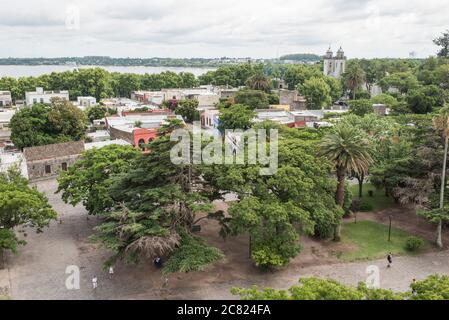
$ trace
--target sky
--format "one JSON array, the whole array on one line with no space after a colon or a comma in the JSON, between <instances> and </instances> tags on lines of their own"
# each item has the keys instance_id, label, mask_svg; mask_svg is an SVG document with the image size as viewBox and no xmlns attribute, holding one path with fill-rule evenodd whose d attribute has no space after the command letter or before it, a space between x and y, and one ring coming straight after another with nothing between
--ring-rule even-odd
<instances>
[{"instance_id":1,"label":"sky","mask_svg":"<svg viewBox=\"0 0 449 320\"><path fill-rule=\"evenodd\" d=\"M449 27L449 2L444 0L256 0L85 0L0 0L0 57L56 57L97 55L116 57L170 57L175 58L202 57L206 58L227 57L275 58L288 53L307 53L324 54L330 44L335 52L341 45L349 58L408 57L410 52L415 52L417 57L423 58L436 54L437 48L431 41Z\"/></svg>"}]
</instances>

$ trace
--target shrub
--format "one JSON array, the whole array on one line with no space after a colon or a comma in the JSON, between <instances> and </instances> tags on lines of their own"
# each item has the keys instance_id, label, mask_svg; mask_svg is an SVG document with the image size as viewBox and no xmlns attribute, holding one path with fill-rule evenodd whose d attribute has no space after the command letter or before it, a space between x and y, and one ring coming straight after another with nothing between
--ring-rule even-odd
<instances>
[{"instance_id":1,"label":"shrub","mask_svg":"<svg viewBox=\"0 0 449 320\"><path fill-rule=\"evenodd\" d=\"M424 244L424 241L420 238L412 236L408 238L407 238L405 246L408 251L416 251L420 249Z\"/></svg>"},{"instance_id":2,"label":"shrub","mask_svg":"<svg viewBox=\"0 0 449 320\"><path fill-rule=\"evenodd\" d=\"M362 202L359 207L359 211L362 212L368 212L373 211L374 208L373 208L372 204L366 202Z\"/></svg>"}]
</instances>

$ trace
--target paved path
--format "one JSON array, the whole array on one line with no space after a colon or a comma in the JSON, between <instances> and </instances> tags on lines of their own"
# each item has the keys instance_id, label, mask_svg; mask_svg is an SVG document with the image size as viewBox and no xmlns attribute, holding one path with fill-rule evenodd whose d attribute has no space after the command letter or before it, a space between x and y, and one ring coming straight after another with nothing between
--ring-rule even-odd
<instances>
[{"instance_id":1,"label":"paved path","mask_svg":"<svg viewBox=\"0 0 449 320\"><path fill-rule=\"evenodd\" d=\"M116 265L114 280L110 280L102 267L102 263L107 257L107 252L95 246L87 240L97 222L96 218L86 219L85 209L79 206L75 208L64 204L54 192L56 185L54 181L45 181L38 184L39 189L46 192L62 220L62 224L55 222L41 234L30 233L27 237L28 244L20 249L18 255L8 254L8 270L0 271L0 287L10 285L10 293L14 299L230 299L234 298L229 291L232 287L249 287L253 285L266 286L285 289L295 284L300 277L313 276L336 279L351 286L367 279L366 271L368 266L375 265L379 267L381 287L405 292L413 278L422 279L434 273L449 274L449 251L436 252L414 257L400 257L395 259L393 268L387 270L385 261L363 262L292 268L275 273L247 272L236 276L227 274L227 279L223 281L223 274L217 273L217 269L212 268L200 274L183 274L171 276L167 288L163 288L164 278L152 268L151 263L134 266ZM67 290L65 284L67 278L66 267L74 264L80 268L81 290ZM99 280L99 287L94 293L91 287L91 279L95 274ZM226 266L219 272L226 272Z\"/></svg>"}]
</instances>

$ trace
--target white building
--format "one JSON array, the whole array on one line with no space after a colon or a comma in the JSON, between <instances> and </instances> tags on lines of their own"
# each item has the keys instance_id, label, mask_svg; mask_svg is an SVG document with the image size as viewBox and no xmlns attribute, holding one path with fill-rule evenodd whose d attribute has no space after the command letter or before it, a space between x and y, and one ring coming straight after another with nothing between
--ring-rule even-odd
<instances>
[{"instance_id":1,"label":"white building","mask_svg":"<svg viewBox=\"0 0 449 320\"><path fill-rule=\"evenodd\" d=\"M41 103L50 104L52 99L54 98L58 98L62 99L69 100L69 92L67 91L44 91L42 87L37 87L35 92L26 92L25 97L26 97L25 101L26 105L32 105L37 103Z\"/></svg>"},{"instance_id":2,"label":"white building","mask_svg":"<svg viewBox=\"0 0 449 320\"><path fill-rule=\"evenodd\" d=\"M87 137L91 139L92 142L98 142L110 140L110 135L108 131L104 130L97 130L97 131L89 133L87 133Z\"/></svg>"},{"instance_id":3,"label":"white building","mask_svg":"<svg viewBox=\"0 0 449 320\"><path fill-rule=\"evenodd\" d=\"M335 78L340 78L342 75L346 70L346 62L347 58L345 57L344 52L340 46L340 48L337 53L336 56L333 56L333 53L330 47L329 48L324 58L324 75L329 76L331 76Z\"/></svg>"},{"instance_id":4,"label":"white building","mask_svg":"<svg viewBox=\"0 0 449 320\"><path fill-rule=\"evenodd\" d=\"M97 102L95 97L87 96L85 97L77 97L77 105L83 109L91 107L97 105Z\"/></svg>"},{"instance_id":5,"label":"white building","mask_svg":"<svg viewBox=\"0 0 449 320\"><path fill-rule=\"evenodd\" d=\"M12 106L12 102L11 93L10 91L0 91L0 107L3 107Z\"/></svg>"},{"instance_id":6,"label":"white building","mask_svg":"<svg viewBox=\"0 0 449 320\"><path fill-rule=\"evenodd\" d=\"M18 152L8 152L2 153L0 150L0 173L6 173L10 168L15 167L20 170L22 176L28 179L28 172L27 168L26 161L22 153Z\"/></svg>"}]
</instances>

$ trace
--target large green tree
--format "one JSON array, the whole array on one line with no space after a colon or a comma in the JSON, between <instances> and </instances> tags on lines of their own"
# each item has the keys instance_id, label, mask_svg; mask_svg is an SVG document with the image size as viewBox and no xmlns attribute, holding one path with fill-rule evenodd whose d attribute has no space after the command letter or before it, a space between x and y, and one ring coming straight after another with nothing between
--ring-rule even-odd
<instances>
[{"instance_id":1,"label":"large green tree","mask_svg":"<svg viewBox=\"0 0 449 320\"><path fill-rule=\"evenodd\" d=\"M440 47L441 47L440 51L438 52L438 56L446 58L449 57L449 30L444 31L441 36L433 40L434 43Z\"/></svg>"},{"instance_id":2,"label":"large green tree","mask_svg":"<svg viewBox=\"0 0 449 320\"><path fill-rule=\"evenodd\" d=\"M321 77L315 77L307 80L301 85L298 88L299 92L306 97L307 101L307 105L309 109L320 109L330 106L332 102L331 89L327 82Z\"/></svg>"},{"instance_id":3,"label":"large green tree","mask_svg":"<svg viewBox=\"0 0 449 320\"><path fill-rule=\"evenodd\" d=\"M338 182L336 194L336 203L342 208L344 207L345 193L345 183L347 174L354 172L358 174L366 174L372 161L370 153L370 144L365 134L358 128L343 124L334 128L334 131L323 138L320 145L320 154L334 164ZM340 241L340 235L341 223L335 228L334 239Z\"/></svg>"},{"instance_id":4,"label":"large green tree","mask_svg":"<svg viewBox=\"0 0 449 320\"><path fill-rule=\"evenodd\" d=\"M244 89L246 90L241 90L236 94L235 99L235 103L238 104L242 104L247 106L248 107L253 110L256 109L268 109L269 107L269 101L266 93L262 91L258 90L252 90Z\"/></svg>"},{"instance_id":5,"label":"large green tree","mask_svg":"<svg viewBox=\"0 0 449 320\"><path fill-rule=\"evenodd\" d=\"M303 234L326 238L331 234L343 214L342 210L336 205L334 195L335 184L329 177L330 165L326 160L317 158L316 151L317 136L308 132L299 132L294 129L284 128L272 123L264 123L256 125L255 129L280 129L279 150L279 167L276 174L269 176L260 176L261 165L250 164L246 161L242 164L212 166L204 169L204 178L222 194L233 193L238 196L238 201L232 204L228 211L230 219L229 223L231 234L250 234L250 256L258 267L265 268L284 266L301 251L299 236Z\"/></svg>"},{"instance_id":6,"label":"large green tree","mask_svg":"<svg viewBox=\"0 0 449 320\"><path fill-rule=\"evenodd\" d=\"M150 153L144 155L125 173L115 176L110 187L110 197L116 204L112 210L103 213L104 222L96 228L97 233L93 238L102 244L113 253L107 263L112 264L119 260L136 263L147 257L164 256L169 257L167 264L168 272L187 271L183 259L198 262L192 268L199 271L204 265L220 259L222 255L216 250L211 249L192 234L192 227L203 217L215 217L209 196L213 197L204 185L199 166L191 163L182 163L178 164L172 159L173 151L178 145L178 141L172 141L171 134L174 130L182 128L182 124L177 120L173 120L161 128L157 139L149 144ZM183 141L189 148L191 141ZM189 132L184 131L185 137L189 136ZM196 250L190 250L189 246L194 246ZM202 217L197 217L198 213L203 213ZM182 249L185 255L179 253Z\"/></svg>"},{"instance_id":7,"label":"large green tree","mask_svg":"<svg viewBox=\"0 0 449 320\"><path fill-rule=\"evenodd\" d=\"M248 129L252 126L253 120L256 116L255 112L250 109L246 106L241 104L236 104L226 109L222 109L220 113L218 129L223 133L227 130L244 129Z\"/></svg>"},{"instance_id":8,"label":"large green tree","mask_svg":"<svg viewBox=\"0 0 449 320\"><path fill-rule=\"evenodd\" d=\"M52 220L56 219L57 215L48 202L46 196L35 188L29 188L27 180L22 177L17 169L13 168L6 173L0 173L0 268L3 261L3 250L9 250L16 252L17 246L27 244L24 240L19 239L17 232L26 236L28 229L34 229L39 233L43 231L44 227L47 227Z\"/></svg>"},{"instance_id":9,"label":"large green tree","mask_svg":"<svg viewBox=\"0 0 449 320\"><path fill-rule=\"evenodd\" d=\"M84 152L82 157L73 165L69 167L68 171L62 172L58 178L58 188L57 193L62 192L62 199L73 206L82 203L91 215L98 215L114 207L115 203L109 195L109 190L111 182L110 178L114 175L125 173L133 167L141 152L130 146L111 145L98 149L95 148Z\"/></svg>"},{"instance_id":10,"label":"large green tree","mask_svg":"<svg viewBox=\"0 0 449 320\"><path fill-rule=\"evenodd\" d=\"M177 114L182 116L187 123L193 123L193 121L195 121L199 120L198 101L199 100L193 99L187 99L179 102L176 107L175 112Z\"/></svg>"},{"instance_id":11,"label":"large green tree","mask_svg":"<svg viewBox=\"0 0 449 320\"><path fill-rule=\"evenodd\" d=\"M36 104L30 107L23 108L13 116L10 123L11 131L11 138L16 147L21 149L28 147L83 139L85 135L86 125L86 118L83 112L74 106L69 102L64 100L54 99L51 105Z\"/></svg>"}]
</instances>

